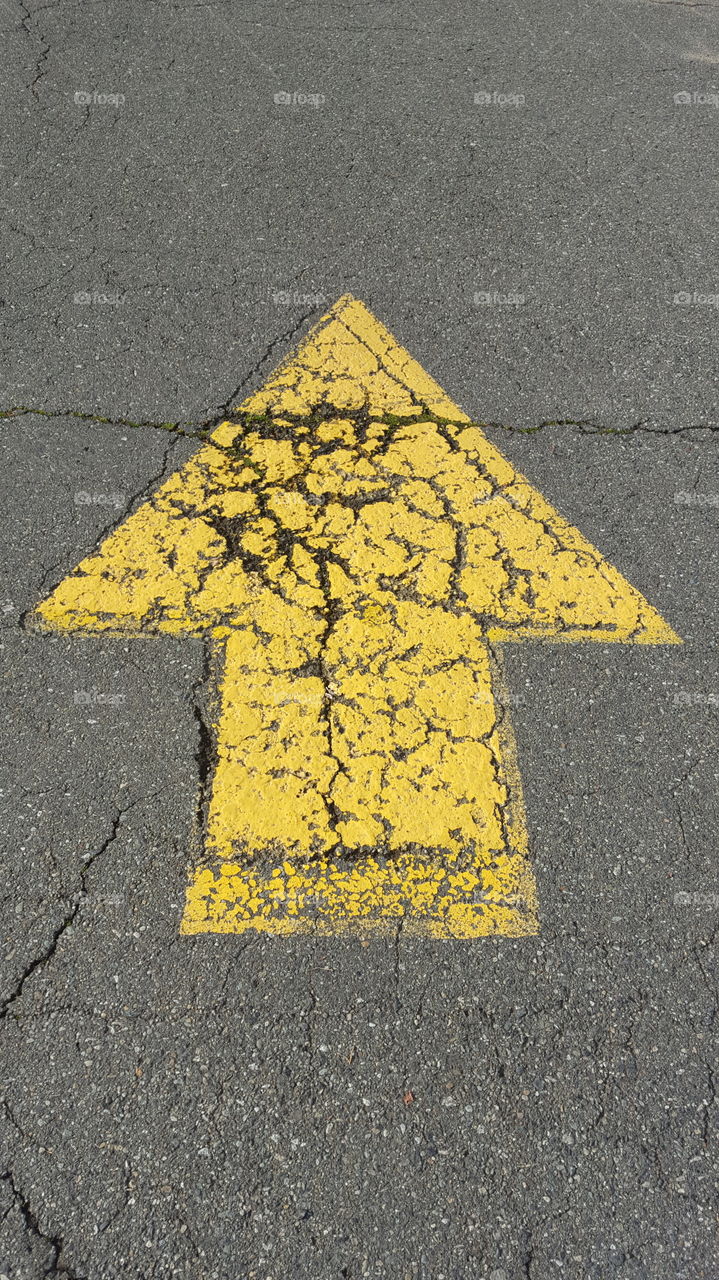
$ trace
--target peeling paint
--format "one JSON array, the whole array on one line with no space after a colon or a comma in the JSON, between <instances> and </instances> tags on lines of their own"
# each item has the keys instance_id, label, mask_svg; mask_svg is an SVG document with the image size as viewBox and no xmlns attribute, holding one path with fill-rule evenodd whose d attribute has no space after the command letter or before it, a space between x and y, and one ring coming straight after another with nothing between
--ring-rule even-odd
<instances>
[{"instance_id":1,"label":"peeling paint","mask_svg":"<svg viewBox=\"0 0 719 1280\"><path fill-rule=\"evenodd\" d=\"M206 820L204 863L193 872L182 931L361 932L402 925L404 932L456 938L537 932L536 900L513 736L505 714L496 642L527 640L680 643L679 638L644 598L512 466L361 304L346 296L322 319L293 356L214 433L208 442L39 605L33 620L42 629L132 635L164 632L208 637L219 685L213 721L216 748Z\"/></svg>"}]
</instances>

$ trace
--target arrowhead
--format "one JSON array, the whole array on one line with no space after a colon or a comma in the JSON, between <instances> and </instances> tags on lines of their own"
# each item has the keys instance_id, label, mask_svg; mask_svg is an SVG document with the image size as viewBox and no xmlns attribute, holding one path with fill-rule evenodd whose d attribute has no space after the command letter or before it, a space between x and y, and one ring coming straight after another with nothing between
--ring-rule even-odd
<instances>
[{"instance_id":1,"label":"arrowhead","mask_svg":"<svg viewBox=\"0 0 719 1280\"><path fill-rule=\"evenodd\" d=\"M346 295L322 318L296 351L234 415L242 421L222 423L206 445L76 568L37 609L33 621L43 629L118 633L227 634L227 630L252 626L294 637L295 646L316 642L325 627L326 597L391 606L398 596L471 614L489 640L547 639L679 643L679 638L645 599L518 473L360 302Z\"/></svg>"}]
</instances>

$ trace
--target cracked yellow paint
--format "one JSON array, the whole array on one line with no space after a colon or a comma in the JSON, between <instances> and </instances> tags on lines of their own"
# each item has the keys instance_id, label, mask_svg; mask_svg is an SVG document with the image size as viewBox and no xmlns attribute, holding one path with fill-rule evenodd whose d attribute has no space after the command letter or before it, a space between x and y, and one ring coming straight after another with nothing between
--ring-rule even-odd
<instances>
[{"instance_id":1,"label":"cracked yellow paint","mask_svg":"<svg viewBox=\"0 0 719 1280\"><path fill-rule=\"evenodd\" d=\"M644 598L528 484L360 303L346 296L323 318L292 357L218 429L204 446L39 605L34 619L40 628L98 633L207 635L218 680L210 793L206 799L205 848L188 890L182 932L336 933L398 927L409 933L451 938L532 934L538 927L519 774L495 642L534 639L677 643L679 639Z\"/></svg>"}]
</instances>

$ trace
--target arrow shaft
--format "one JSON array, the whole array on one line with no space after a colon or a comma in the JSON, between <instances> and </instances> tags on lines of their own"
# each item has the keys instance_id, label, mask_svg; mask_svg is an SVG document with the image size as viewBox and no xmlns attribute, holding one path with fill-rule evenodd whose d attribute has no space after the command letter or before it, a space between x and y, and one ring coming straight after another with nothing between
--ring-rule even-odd
<instances>
[{"instance_id":1,"label":"arrow shaft","mask_svg":"<svg viewBox=\"0 0 719 1280\"><path fill-rule=\"evenodd\" d=\"M506 915L515 911L526 851L519 785L508 724L495 696L500 677L488 646L472 635L472 659L467 658L466 624L440 610L429 629L426 609L409 605L398 610L373 606L362 614L345 614L333 625L315 665L297 670L296 662L268 670L267 646L247 631L234 631L226 641L218 711L216 765L208 811L206 842L207 865L195 878L185 919L215 920L215 926L289 929L294 916L328 923L344 917L372 926L391 916L432 918L437 926L453 918L453 934L462 934L460 915L466 916L465 933L489 932L497 910Z\"/></svg>"}]
</instances>

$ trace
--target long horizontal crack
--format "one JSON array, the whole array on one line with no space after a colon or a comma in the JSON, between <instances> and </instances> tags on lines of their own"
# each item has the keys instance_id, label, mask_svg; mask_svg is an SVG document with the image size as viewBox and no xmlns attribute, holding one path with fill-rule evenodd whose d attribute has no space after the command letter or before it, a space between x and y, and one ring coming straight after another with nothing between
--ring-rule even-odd
<instances>
[{"instance_id":1,"label":"long horizontal crack","mask_svg":"<svg viewBox=\"0 0 719 1280\"><path fill-rule=\"evenodd\" d=\"M19 405L0 410L0 419L9 420L25 416L36 416L48 419L67 418L92 423L137 429L143 428L166 431L190 438L204 440L209 435L214 420L208 420L204 423L183 425L182 420L172 421L136 420L123 417L111 416L70 408L52 409Z\"/></svg>"},{"instance_id":2,"label":"long horizontal crack","mask_svg":"<svg viewBox=\"0 0 719 1280\"><path fill-rule=\"evenodd\" d=\"M581 434L625 436L640 432L656 435L679 435L694 431L719 432L719 423L704 422L675 426L665 426L648 419L642 419L625 426L611 426L591 419L569 418L545 419L527 427L505 422L447 418L436 414L428 408L417 405L417 415L443 426L497 430L521 434L533 434L546 429L561 427L576 428ZM170 421L139 420L84 411L72 408L46 408L35 406L17 405L0 410L0 420L11 420L26 416L36 416L48 419L67 418L92 423L136 429L164 430L188 438L211 443L212 430L223 420L251 425L255 421L251 416L229 408L220 417L216 415L196 422L187 422L182 419ZM371 414L373 423L390 426L397 424L397 415ZM289 418L295 423L314 424L316 414L299 417L282 413L282 419ZM333 409L335 413L348 418L347 410ZM412 421L412 415L402 416L402 422Z\"/></svg>"}]
</instances>

